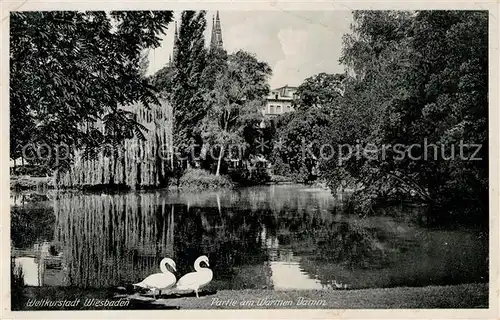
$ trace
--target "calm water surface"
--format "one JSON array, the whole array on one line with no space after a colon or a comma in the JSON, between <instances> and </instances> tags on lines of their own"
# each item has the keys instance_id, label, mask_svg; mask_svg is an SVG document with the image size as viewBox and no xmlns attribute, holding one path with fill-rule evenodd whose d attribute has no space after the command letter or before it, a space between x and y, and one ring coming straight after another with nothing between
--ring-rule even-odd
<instances>
[{"instance_id":1,"label":"calm water surface","mask_svg":"<svg viewBox=\"0 0 500 320\"><path fill-rule=\"evenodd\" d=\"M197 257L204 254L209 257L215 280L209 285L214 289L334 289L341 284L353 288L438 285L488 281L488 241L486 232L462 229L440 230L427 228L415 222L415 209L400 207L392 208L397 214L364 218L340 214L341 201L328 191L296 185L250 187L231 191L189 194L185 193L143 192L110 195L71 193L51 193L46 201L28 202L25 196L15 194L11 199L12 228L11 232L13 265L23 270L25 284L39 286L68 286L108 288L135 282L152 273L159 272L158 263L164 257L172 257L177 263L177 278L193 270L192 264Z\"/></svg>"}]
</instances>

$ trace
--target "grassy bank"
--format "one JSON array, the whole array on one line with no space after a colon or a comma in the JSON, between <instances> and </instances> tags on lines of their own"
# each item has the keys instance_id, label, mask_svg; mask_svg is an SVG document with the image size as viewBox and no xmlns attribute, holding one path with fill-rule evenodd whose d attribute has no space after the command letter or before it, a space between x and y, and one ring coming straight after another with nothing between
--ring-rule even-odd
<instances>
[{"instance_id":1,"label":"grassy bank","mask_svg":"<svg viewBox=\"0 0 500 320\"><path fill-rule=\"evenodd\" d=\"M154 309L158 308L173 309L231 309L302 308L347 309L370 308L484 308L488 308L488 284L464 284L452 286L405 287L378 289L323 291L316 290L286 291L258 290L223 290L201 294L200 298L196 298L193 294L178 296L163 296L155 301L151 298L127 297L132 298L127 306L117 307L113 309ZM89 299L110 299L110 293L103 290L79 290L74 288L38 287L27 287L22 289L22 299L19 306L21 310L50 309L46 308L26 307L26 303L31 299L68 300L80 299L79 305L75 307L70 307L66 309L97 309L90 307L85 307L83 303ZM100 309L111 309L109 308L96 308Z\"/></svg>"},{"instance_id":2,"label":"grassy bank","mask_svg":"<svg viewBox=\"0 0 500 320\"><path fill-rule=\"evenodd\" d=\"M222 308L226 309L249 308L312 308L341 309L374 308L482 308L488 308L488 286L484 284L464 284L466 285L446 286L410 287L379 289L319 291L321 290L281 291L259 290L242 290L236 291L222 290L213 295L197 299L188 297L176 299L162 299L162 303L168 306L177 306L183 309L201 309ZM245 301L253 301L253 306L244 307L239 305ZM224 303L230 304L232 301L236 301L236 306L223 306Z\"/></svg>"}]
</instances>

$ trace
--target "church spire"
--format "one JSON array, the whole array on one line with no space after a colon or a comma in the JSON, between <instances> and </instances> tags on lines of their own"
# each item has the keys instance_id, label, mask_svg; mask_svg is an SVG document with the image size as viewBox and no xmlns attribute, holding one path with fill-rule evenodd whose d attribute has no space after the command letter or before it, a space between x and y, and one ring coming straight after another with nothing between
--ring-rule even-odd
<instances>
[{"instance_id":1,"label":"church spire","mask_svg":"<svg viewBox=\"0 0 500 320\"><path fill-rule=\"evenodd\" d=\"M178 40L179 42L178 36L177 21L175 21L174 39L173 50L173 62L175 62L177 58L178 52Z\"/></svg>"},{"instance_id":2,"label":"church spire","mask_svg":"<svg viewBox=\"0 0 500 320\"><path fill-rule=\"evenodd\" d=\"M210 44L211 49L217 48L222 49L223 47L222 32L219 15L219 11L217 11L216 13L215 22L213 17L213 19L211 41L211 46Z\"/></svg>"},{"instance_id":3,"label":"church spire","mask_svg":"<svg viewBox=\"0 0 500 320\"><path fill-rule=\"evenodd\" d=\"M212 15L212 28L211 37L210 48L214 48L215 46L215 37L216 39L215 30L215 17L216 16Z\"/></svg>"}]
</instances>

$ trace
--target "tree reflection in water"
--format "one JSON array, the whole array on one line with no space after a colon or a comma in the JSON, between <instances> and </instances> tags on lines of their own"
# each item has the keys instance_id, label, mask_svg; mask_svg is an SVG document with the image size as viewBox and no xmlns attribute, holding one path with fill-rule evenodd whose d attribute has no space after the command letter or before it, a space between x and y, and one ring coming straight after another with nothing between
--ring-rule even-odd
<instances>
[{"instance_id":1,"label":"tree reflection in water","mask_svg":"<svg viewBox=\"0 0 500 320\"><path fill-rule=\"evenodd\" d=\"M11 233L12 245L17 248L31 248L36 242L53 241L55 219L52 207L31 207L17 206L11 208Z\"/></svg>"}]
</instances>

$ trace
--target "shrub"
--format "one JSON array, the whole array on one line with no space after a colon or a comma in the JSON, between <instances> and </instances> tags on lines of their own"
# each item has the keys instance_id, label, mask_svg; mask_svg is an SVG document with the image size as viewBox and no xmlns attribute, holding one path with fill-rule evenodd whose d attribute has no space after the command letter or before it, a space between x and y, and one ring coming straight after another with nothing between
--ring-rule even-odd
<instances>
[{"instance_id":1,"label":"shrub","mask_svg":"<svg viewBox=\"0 0 500 320\"><path fill-rule=\"evenodd\" d=\"M287 176L280 175L276 174L272 174L271 176L271 180L269 180L273 183L289 183L294 182L294 180Z\"/></svg>"},{"instance_id":2,"label":"shrub","mask_svg":"<svg viewBox=\"0 0 500 320\"><path fill-rule=\"evenodd\" d=\"M272 180L266 168L255 168L251 170L244 168L239 168L232 171L230 175L232 180L241 185L257 185L267 183Z\"/></svg>"},{"instance_id":3,"label":"shrub","mask_svg":"<svg viewBox=\"0 0 500 320\"><path fill-rule=\"evenodd\" d=\"M179 184L181 188L189 189L202 190L210 190L224 188L229 188L233 187L232 181L226 176L221 175L217 176L206 171L201 169L188 169L180 179Z\"/></svg>"},{"instance_id":4,"label":"shrub","mask_svg":"<svg viewBox=\"0 0 500 320\"><path fill-rule=\"evenodd\" d=\"M282 158L278 156L274 156L274 162L273 166L274 174L288 178L288 179L297 183L303 183L307 184L313 182L318 177L313 173L313 169L309 169L305 164L296 165L293 167L289 164L284 162Z\"/></svg>"}]
</instances>

